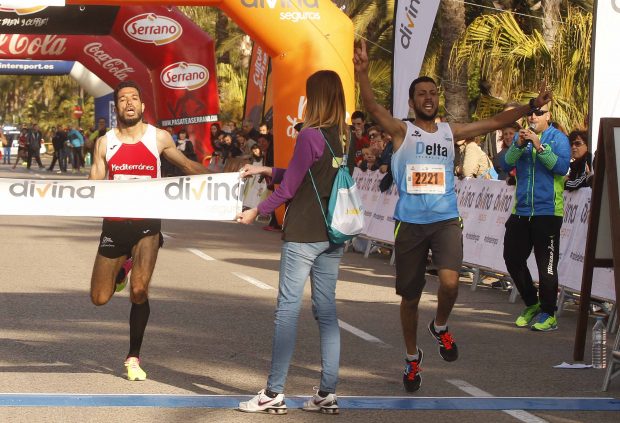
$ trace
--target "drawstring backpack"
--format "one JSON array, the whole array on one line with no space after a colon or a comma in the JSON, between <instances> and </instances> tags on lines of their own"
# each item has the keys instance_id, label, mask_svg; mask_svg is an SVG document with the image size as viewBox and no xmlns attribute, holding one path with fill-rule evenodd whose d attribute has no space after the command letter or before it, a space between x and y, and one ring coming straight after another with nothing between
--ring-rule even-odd
<instances>
[{"instance_id":1,"label":"drawstring backpack","mask_svg":"<svg viewBox=\"0 0 620 423\"><path fill-rule=\"evenodd\" d=\"M343 244L348 240L361 233L363 228L363 215L362 204L358 194L356 185L347 168L347 162L348 154L345 154L339 166L332 188L328 203L327 212L327 216L321 204L321 200L313 178L310 169L308 170L327 228L328 236L331 243L338 244ZM335 161L336 157L325 136L321 130L320 132Z\"/></svg>"}]
</instances>

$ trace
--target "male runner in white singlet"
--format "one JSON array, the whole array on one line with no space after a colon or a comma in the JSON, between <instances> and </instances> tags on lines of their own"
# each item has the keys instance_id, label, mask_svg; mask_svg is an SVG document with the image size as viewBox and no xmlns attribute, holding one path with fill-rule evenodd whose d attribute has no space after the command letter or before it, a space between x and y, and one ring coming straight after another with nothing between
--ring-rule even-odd
<instances>
[{"instance_id":1,"label":"male runner in white singlet","mask_svg":"<svg viewBox=\"0 0 620 423\"><path fill-rule=\"evenodd\" d=\"M141 369L139 355L143 337L150 313L148 298L148 287L163 240L161 233L161 219L130 219L114 217L108 217L103 219L102 232L91 278L91 300L96 305L105 305L117 289L116 282L126 281L125 277L117 279L118 272L128 273L131 267L130 292L131 307L130 318L130 347L125 363L128 380L146 380L146 373ZM94 158L89 179L123 180L161 177L160 168L160 154L188 175L210 173L207 169L199 163L188 160L176 147L169 133L141 121L144 107L138 85L131 81L123 81L114 90L118 127L109 131L97 140L94 149Z\"/></svg>"},{"instance_id":2,"label":"male runner in white singlet","mask_svg":"<svg viewBox=\"0 0 620 423\"><path fill-rule=\"evenodd\" d=\"M422 76L413 81L409 89L409 106L415 111L415 124L393 118L389 112L375 101L368 75L368 59L365 42L361 39L361 46L354 51L354 66L365 108L382 128L392 136L394 154L391 169L399 191L399 197L394 214L395 224L396 292L401 297L400 316L406 348L406 366L403 378L404 387L409 393L418 390L421 384L420 365L424 355L417 343L418 306L425 282L425 270L428 251L432 251L432 262L438 268L439 285L436 316L427 327L439 345L439 353L445 361L455 361L458 357L457 345L448 329L447 322L458 294L459 273L463 259L462 228L457 206L457 198L454 189L454 141L478 136L509 125L525 115L532 109L537 109L552 99L544 83L537 98L531 100L529 104L505 111L487 119L471 123L435 123L439 100L438 89L432 78Z\"/></svg>"}]
</instances>

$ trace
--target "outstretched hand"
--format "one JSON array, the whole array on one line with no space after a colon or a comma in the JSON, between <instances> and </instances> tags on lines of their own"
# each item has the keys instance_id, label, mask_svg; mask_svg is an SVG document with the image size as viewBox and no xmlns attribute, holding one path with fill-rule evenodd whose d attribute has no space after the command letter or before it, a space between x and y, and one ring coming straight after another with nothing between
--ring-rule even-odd
<instances>
[{"instance_id":1,"label":"outstretched hand","mask_svg":"<svg viewBox=\"0 0 620 423\"><path fill-rule=\"evenodd\" d=\"M353 61L354 65L354 69L356 73L368 73L369 61L367 53L366 44L364 39L361 39L359 46L354 48L354 56Z\"/></svg>"},{"instance_id":2,"label":"outstretched hand","mask_svg":"<svg viewBox=\"0 0 620 423\"><path fill-rule=\"evenodd\" d=\"M539 93L538 97L534 101L534 105L539 108L550 102L553 98L552 93L546 81L542 81L539 88Z\"/></svg>"}]
</instances>

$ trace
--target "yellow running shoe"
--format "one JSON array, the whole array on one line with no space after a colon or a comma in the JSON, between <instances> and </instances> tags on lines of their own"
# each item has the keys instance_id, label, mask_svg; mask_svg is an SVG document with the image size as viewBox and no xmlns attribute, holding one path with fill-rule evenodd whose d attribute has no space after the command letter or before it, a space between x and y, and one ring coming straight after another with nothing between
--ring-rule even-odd
<instances>
[{"instance_id":1,"label":"yellow running shoe","mask_svg":"<svg viewBox=\"0 0 620 423\"><path fill-rule=\"evenodd\" d=\"M146 380L147 374L140 368L140 362L139 358L135 357L128 357L124 363L127 370L127 379L131 381L142 381Z\"/></svg>"}]
</instances>

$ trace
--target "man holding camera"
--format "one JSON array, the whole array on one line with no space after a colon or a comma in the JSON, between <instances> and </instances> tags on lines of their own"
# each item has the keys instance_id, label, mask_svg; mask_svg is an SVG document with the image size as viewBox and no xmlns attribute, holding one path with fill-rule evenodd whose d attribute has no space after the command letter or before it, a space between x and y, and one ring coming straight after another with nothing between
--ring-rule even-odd
<instances>
[{"instance_id":1,"label":"man holding camera","mask_svg":"<svg viewBox=\"0 0 620 423\"><path fill-rule=\"evenodd\" d=\"M549 103L539 107L530 101L531 109L527 116L528 128L520 130L513 143L502 159L502 166L506 171L516 166L516 177L515 204L513 212L506 223L503 254L507 269L526 306L515 322L517 327L527 327L533 321L531 329L535 331L552 331L558 329L555 314L558 285L558 266L560 231L563 220L563 201L564 177L568 171L571 155L568 137L550 124ZM526 262L533 247L539 276L539 288L535 287Z\"/></svg>"}]
</instances>

